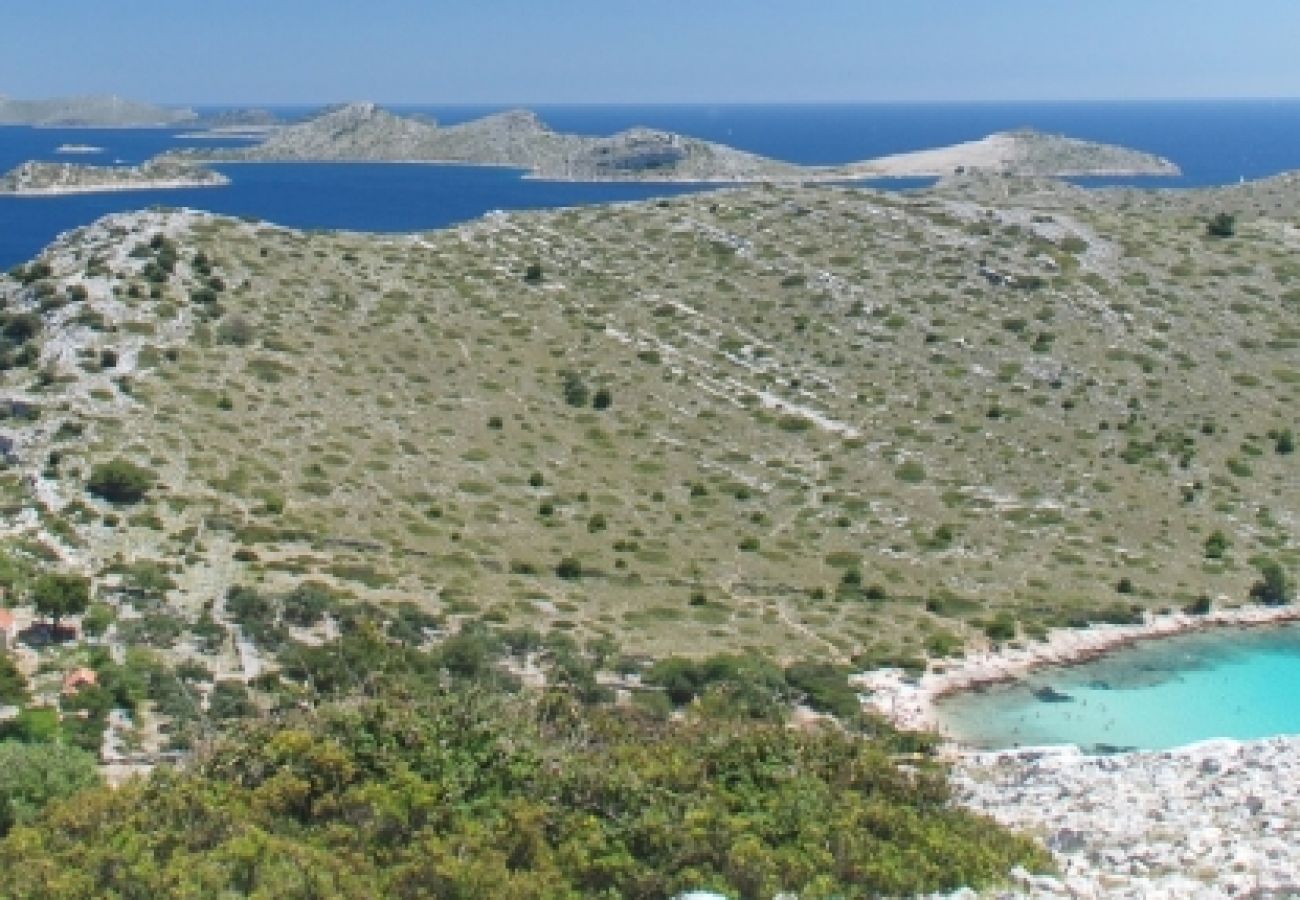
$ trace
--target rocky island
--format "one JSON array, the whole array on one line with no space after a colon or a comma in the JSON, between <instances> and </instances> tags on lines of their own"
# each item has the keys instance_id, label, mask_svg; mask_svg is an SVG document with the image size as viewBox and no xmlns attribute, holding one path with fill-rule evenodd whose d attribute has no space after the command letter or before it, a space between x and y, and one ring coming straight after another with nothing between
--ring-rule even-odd
<instances>
[{"instance_id":1,"label":"rocky island","mask_svg":"<svg viewBox=\"0 0 1300 900\"><path fill-rule=\"evenodd\" d=\"M1133 149L1039 132L1031 129L1020 129L946 147L887 156L849 167L858 177L940 177L970 173L995 173L1026 177L1175 176L1181 173L1178 166L1169 160Z\"/></svg>"},{"instance_id":2,"label":"rocky island","mask_svg":"<svg viewBox=\"0 0 1300 900\"><path fill-rule=\"evenodd\" d=\"M31 161L21 165L0 177L0 195L42 196L139 190L225 186L230 180L224 174L192 164L173 160L153 160L138 166L101 166Z\"/></svg>"},{"instance_id":3,"label":"rocky island","mask_svg":"<svg viewBox=\"0 0 1300 900\"><path fill-rule=\"evenodd\" d=\"M0 125L14 125L53 128L107 128L162 127L192 123L199 117L192 109L164 107L114 96L90 96L37 100L21 100L0 96Z\"/></svg>"},{"instance_id":4,"label":"rocky island","mask_svg":"<svg viewBox=\"0 0 1300 900\"><path fill-rule=\"evenodd\" d=\"M881 177L946 175L968 170L1026 176L1129 175L1177 175L1179 168L1169 161L1140 151L1024 130L996 135L953 147L836 166L804 166L764 157L721 144L655 129L635 128L604 138L555 132L528 110L513 110L445 128L425 119L400 116L367 102L333 108L316 118L275 131L262 143L249 148L188 150L173 155L195 160L252 162L291 161L456 163L515 167L527 170L532 177L561 180L699 182L825 182Z\"/></svg>"}]
</instances>

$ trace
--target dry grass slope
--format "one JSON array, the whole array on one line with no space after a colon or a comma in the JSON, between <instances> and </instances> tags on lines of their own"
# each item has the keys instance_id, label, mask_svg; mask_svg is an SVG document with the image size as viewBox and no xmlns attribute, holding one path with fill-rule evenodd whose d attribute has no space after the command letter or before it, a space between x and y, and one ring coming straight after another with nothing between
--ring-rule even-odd
<instances>
[{"instance_id":1,"label":"dry grass slope","mask_svg":"<svg viewBox=\"0 0 1300 900\"><path fill-rule=\"evenodd\" d=\"M33 533L91 571L122 557L183 560L175 603L191 617L235 582L282 587L310 577L378 602L413 599L442 614L617 636L627 649L659 654L745 647L873 661L947 652L975 639L999 616L1032 635L1051 625L1189 603L1202 594L1244 599L1260 554L1297 565L1298 456L1276 451L1300 398L1300 224L1293 218L1298 182L1283 179L1218 194L1092 194L1062 187L971 180L912 197L841 188L753 188L640 205L499 216L445 232L402 238L306 233L194 214L145 214L102 222L47 252L59 290L81 283L89 296L53 312L42 377L13 369L6 384L43 408L38 423L14 426L34 489L11 470L6 489L15 507L46 501ZM120 455L155 469L163 482L143 505L115 511L83 492L91 465ZM145 256L128 251L163 230L174 236L180 261L150 300ZM1220 208L1239 213L1235 238L1208 238L1204 218ZM1219 530L1227 547L1213 558L1205 544ZM33 301L12 284L13 305ZM105 370L102 348L120 357Z\"/></svg>"}]
</instances>

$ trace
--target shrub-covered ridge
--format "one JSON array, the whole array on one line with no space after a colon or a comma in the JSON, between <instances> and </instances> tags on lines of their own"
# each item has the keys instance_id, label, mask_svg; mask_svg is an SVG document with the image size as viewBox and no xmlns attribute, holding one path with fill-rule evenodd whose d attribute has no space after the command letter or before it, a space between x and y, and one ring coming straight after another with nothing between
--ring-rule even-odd
<instances>
[{"instance_id":1,"label":"shrub-covered ridge","mask_svg":"<svg viewBox=\"0 0 1300 900\"><path fill-rule=\"evenodd\" d=\"M997 881L1016 863L1040 868L1047 861L1040 848L950 804L945 771L915 739L891 732L867 739L832 727L806 731L769 723L707 717L665 722L617 711L592 712L558 692L527 700L473 687L434 691L418 700L391 691L378 698L337 704L278 723L253 724L205 754L192 768L81 795L34 825L16 828L0 846L0 894L14 898L131 897L662 897L702 886L740 897L767 897L790 890L805 898L898 895Z\"/></svg>"}]
</instances>

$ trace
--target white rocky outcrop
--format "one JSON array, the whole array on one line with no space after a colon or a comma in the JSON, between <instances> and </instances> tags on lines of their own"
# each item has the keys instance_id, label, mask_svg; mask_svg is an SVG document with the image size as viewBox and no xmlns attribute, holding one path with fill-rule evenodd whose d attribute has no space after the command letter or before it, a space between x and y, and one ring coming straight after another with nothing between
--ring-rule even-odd
<instances>
[{"instance_id":1,"label":"white rocky outcrop","mask_svg":"<svg viewBox=\"0 0 1300 900\"><path fill-rule=\"evenodd\" d=\"M1300 781L1300 737L1243 742L1216 740L1173 751L1090 757L1073 748L1046 751L967 755L953 770L958 801L1011 827L1039 837L1055 855L1060 871L1052 877L1016 873L1015 888L986 892L983 897L1088 898L1131 898L1135 900L1179 900L1183 898L1300 897L1300 803L1296 802L1295 787Z\"/></svg>"}]
</instances>

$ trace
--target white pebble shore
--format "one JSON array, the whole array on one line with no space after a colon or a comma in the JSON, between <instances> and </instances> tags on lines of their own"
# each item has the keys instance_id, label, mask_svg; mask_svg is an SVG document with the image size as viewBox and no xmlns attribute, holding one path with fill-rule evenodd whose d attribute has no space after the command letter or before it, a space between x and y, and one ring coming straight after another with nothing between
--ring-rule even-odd
<instances>
[{"instance_id":1,"label":"white pebble shore","mask_svg":"<svg viewBox=\"0 0 1300 900\"><path fill-rule=\"evenodd\" d=\"M1300 896L1300 738L1277 738L1245 742L1217 740L1171 751L1088 757L1074 748L966 755L954 767L956 800L1014 829L1039 837L1055 855L1061 872L1055 878L1017 872L1015 888L984 893L958 892L953 898L1211 898L1270 898Z\"/></svg>"}]
</instances>

